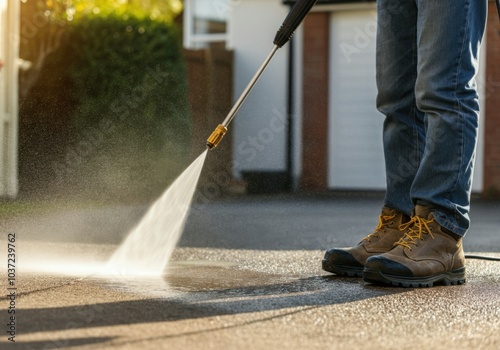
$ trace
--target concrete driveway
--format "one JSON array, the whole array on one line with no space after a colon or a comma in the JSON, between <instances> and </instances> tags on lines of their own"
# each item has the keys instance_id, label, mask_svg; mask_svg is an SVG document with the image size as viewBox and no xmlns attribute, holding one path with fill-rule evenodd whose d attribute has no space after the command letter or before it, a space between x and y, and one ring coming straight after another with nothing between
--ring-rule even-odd
<instances>
[{"instance_id":1,"label":"concrete driveway","mask_svg":"<svg viewBox=\"0 0 500 350\"><path fill-rule=\"evenodd\" d=\"M324 195L257 196L227 199L193 206L184 234L162 279L124 279L117 276L100 276L103 265L144 211L145 207L119 207L82 210L67 208L48 213L13 218L3 223L1 249L5 261L1 279L1 349L360 349L500 349L500 262L473 260L467 262L467 283L461 286L408 289L381 287L365 283L359 278L342 278L322 272L320 264L323 253L328 247L352 245L375 228L381 200L380 194L332 194ZM469 253L500 257L500 203L474 200L472 213L473 225L465 241L465 249ZM15 321L15 343L9 341L10 305L7 265L7 232L16 232Z\"/></svg>"}]
</instances>

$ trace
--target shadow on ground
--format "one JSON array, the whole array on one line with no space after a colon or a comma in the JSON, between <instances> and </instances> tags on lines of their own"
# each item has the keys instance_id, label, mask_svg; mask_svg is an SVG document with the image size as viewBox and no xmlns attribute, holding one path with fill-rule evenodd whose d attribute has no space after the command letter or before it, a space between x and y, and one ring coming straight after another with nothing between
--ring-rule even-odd
<instances>
[{"instance_id":1,"label":"shadow on ground","mask_svg":"<svg viewBox=\"0 0 500 350\"><path fill-rule=\"evenodd\" d=\"M128 301L118 301L72 306L18 309L18 319L31 320L23 325L23 333L60 331L69 329L123 325L135 326L133 324L186 320L228 315L235 315L269 311L282 311L278 313L265 314L249 321L242 321L232 325L234 327L281 317L328 305L341 304L387 295L406 292L410 289L380 288L371 285L363 287L360 279L343 278L332 276L294 277L268 274L231 268L213 268L197 269L197 274L192 275L193 269L179 269L183 273L175 272L164 277L164 297L144 298ZM146 283L124 284L119 280L106 281L94 279L78 281L83 286L90 283L93 288L100 288L116 290L127 289L133 293L148 292L159 286ZM103 337L102 341L109 340Z\"/></svg>"}]
</instances>

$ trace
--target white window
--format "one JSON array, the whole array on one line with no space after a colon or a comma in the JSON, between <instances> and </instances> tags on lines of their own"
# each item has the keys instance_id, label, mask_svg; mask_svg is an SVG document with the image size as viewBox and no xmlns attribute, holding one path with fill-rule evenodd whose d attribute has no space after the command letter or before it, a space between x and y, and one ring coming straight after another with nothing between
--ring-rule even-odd
<instances>
[{"instance_id":1,"label":"white window","mask_svg":"<svg viewBox=\"0 0 500 350\"><path fill-rule=\"evenodd\" d=\"M184 47L194 49L206 47L214 43L225 44L228 38L227 29L227 24L228 16L231 11L231 0L186 0L184 4Z\"/></svg>"}]
</instances>

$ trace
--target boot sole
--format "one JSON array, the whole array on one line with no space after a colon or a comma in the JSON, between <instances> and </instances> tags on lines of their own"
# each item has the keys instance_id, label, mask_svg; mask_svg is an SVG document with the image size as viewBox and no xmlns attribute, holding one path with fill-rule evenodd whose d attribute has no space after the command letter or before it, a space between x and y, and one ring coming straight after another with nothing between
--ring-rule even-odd
<instances>
[{"instance_id":1,"label":"boot sole","mask_svg":"<svg viewBox=\"0 0 500 350\"><path fill-rule=\"evenodd\" d=\"M464 267L451 271L425 277L409 277L387 274L380 271L365 268L363 272L363 277L364 281L377 284L383 284L398 287L409 288L432 287L436 284L443 284L447 286L452 285L460 285L466 283L465 271L465 267Z\"/></svg>"},{"instance_id":2,"label":"boot sole","mask_svg":"<svg viewBox=\"0 0 500 350\"><path fill-rule=\"evenodd\" d=\"M332 264L326 260L322 260L322 269L327 272L334 273L340 276L351 277L362 277L363 275L363 268L361 267L353 267L337 265Z\"/></svg>"}]
</instances>

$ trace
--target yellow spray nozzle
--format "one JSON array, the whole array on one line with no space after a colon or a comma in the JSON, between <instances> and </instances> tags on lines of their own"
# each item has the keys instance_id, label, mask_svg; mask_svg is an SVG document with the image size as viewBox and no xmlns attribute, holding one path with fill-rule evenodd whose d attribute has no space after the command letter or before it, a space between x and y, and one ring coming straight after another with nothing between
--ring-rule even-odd
<instances>
[{"instance_id":1,"label":"yellow spray nozzle","mask_svg":"<svg viewBox=\"0 0 500 350\"><path fill-rule=\"evenodd\" d=\"M225 127L221 124L219 124L207 140L207 145L208 149L212 149L216 147L222 139L226 132L227 132L227 128Z\"/></svg>"}]
</instances>

